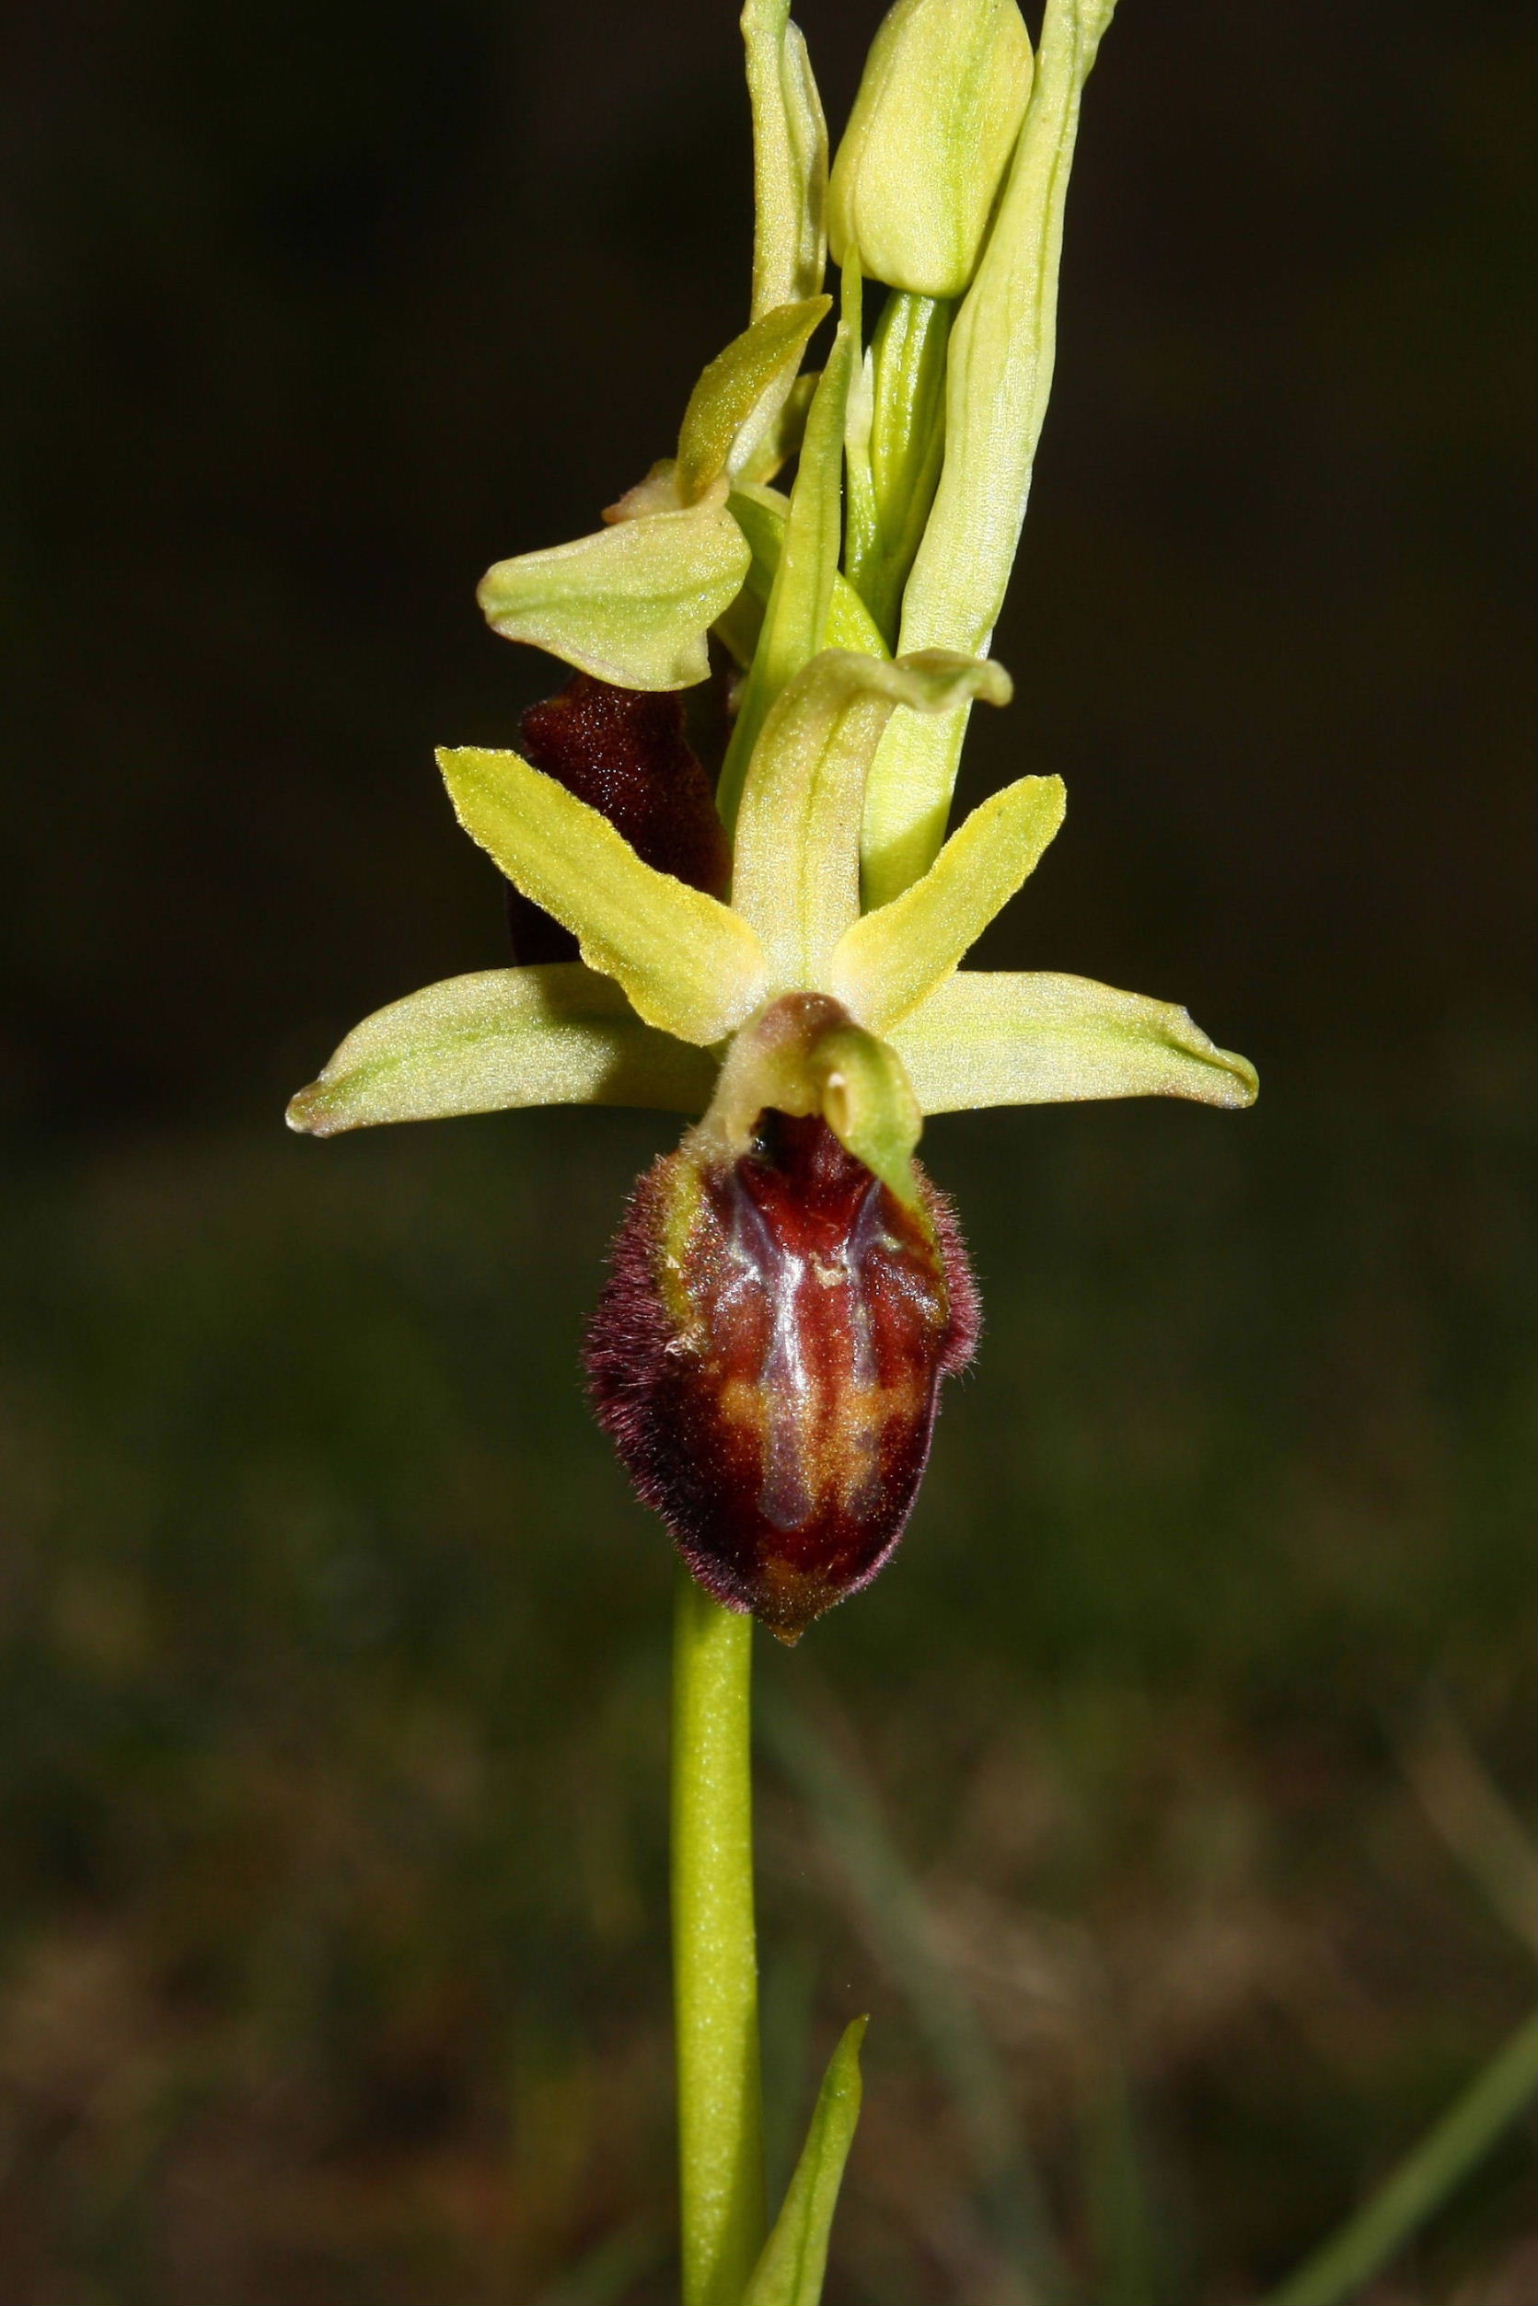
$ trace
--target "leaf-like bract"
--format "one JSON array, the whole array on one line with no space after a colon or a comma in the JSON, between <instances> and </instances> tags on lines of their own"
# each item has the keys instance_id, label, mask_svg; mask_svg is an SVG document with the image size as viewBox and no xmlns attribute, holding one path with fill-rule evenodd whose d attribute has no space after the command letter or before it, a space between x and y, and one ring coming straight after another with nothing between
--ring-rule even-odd
<instances>
[{"instance_id":1,"label":"leaf-like bract","mask_svg":"<svg viewBox=\"0 0 1538 2306\"><path fill-rule=\"evenodd\" d=\"M822 289L826 257L827 132L803 34L789 19L789 0L745 0L741 17L754 135L755 236L752 309L755 319L777 305L816 294Z\"/></svg>"},{"instance_id":2,"label":"leaf-like bract","mask_svg":"<svg viewBox=\"0 0 1538 2306\"><path fill-rule=\"evenodd\" d=\"M859 2017L846 2028L825 2074L808 2135L782 2208L743 2297L742 2306L820 2306L831 2229L843 2173L858 2120L861 2098L859 2055L867 2020Z\"/></svg>"},{"instance_id":3,"label":"leaf-like bract","mask_svg":"<svg viewBox=\"0 0 1538 2306\"><path fill-rule=\"evenodd\" d=\"M781 690L825 645L841 540L841 490L845 410L854 354L853 339L846 324L841 325L809 408L794 486L789 501L779 559L719 783L718 798L723 820L732 827L746 769L768 710Z\"/></svg>"},{"instance_id":4,"label":"leaf-like bract","mask_svg":"<svg viewBox=\"0 0 1538 2306\"><path fill-rule=\"evenodd\" d=\"M752 557L749 573L736 605L739 612L751 602L759 612L751 639L756 645L757 629L770 596L783 544L789 500L778 490L767 485L738 481L728 501L749 545ZM847 577L835 571L825 630L825 644L831 648L850 649L876 656L889 656L889 651L868 609ZM751 646L744 660L751 660Z\"/></svg>"}]
</instances>

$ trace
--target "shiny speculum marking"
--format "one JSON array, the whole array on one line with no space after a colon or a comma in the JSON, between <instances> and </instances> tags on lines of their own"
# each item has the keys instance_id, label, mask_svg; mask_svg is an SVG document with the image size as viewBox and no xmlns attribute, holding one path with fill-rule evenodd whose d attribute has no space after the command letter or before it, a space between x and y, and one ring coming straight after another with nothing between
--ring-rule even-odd
<instances>
[{"instance_id":1,"label":"shiny speculum marking","mask_svg":"<svg viewBox=\"0 0 1538 2306\"><path fill-rule=\"evenodd\" d=\"M734 1162L703 1158L688 1141L644 1177L629 1208L589 1338L588 1361L598 1413L644 1499L663 1516L692 1571L721 1603L752 1612L785 1641L876 1575L902 1534L927 1458L941 1380L969 1359L978 1327L975 1289L950 1203L923 1179L921 1209L909 1210L838 1142L823 1120L765 1113L752 1151Z\"/></svg>"}]
</instances>

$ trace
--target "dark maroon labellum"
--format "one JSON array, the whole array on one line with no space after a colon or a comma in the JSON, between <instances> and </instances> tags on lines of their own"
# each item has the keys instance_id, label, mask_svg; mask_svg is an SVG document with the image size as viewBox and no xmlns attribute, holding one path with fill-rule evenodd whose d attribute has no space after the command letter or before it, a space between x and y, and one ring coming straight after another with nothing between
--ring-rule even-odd
<instances>
[{"instance_id":1,"label":"dark maroon labellum","mask_svg":"<svg viewBox=\"0 0 1538 2306\"><path fill-rule=\"evenodd\" d=\"M709 778L684 737L684 703L680 694L641 692L618 687L579 673L557 694L529 708L520 720L519 749L525 758L606 817L649 865L707 893L724 898L730 885L731 855ZM570 960L579 956L576 937L514 888L507 902L515 958L522 963Z\"/></svg>"},{"instance_id":2,"label":"dark maroon labellum","mask_svg":"<svg viewBox=\"0 0 1538 2306\"><path fill-rule=\"evenodd\" d=\"M644 1500L662 1515L695 1577L725 1606L750 1611L786 1642L794 1642L816 1617L869 1582L893 1552L909 1515L927 1459L941 1380L969 1360L979 1324L976 1292L951 1204L921 1175L922 1210L909 1209L843 1148L823 1120L764 1113L753 1150L736 1161L705 1158L688 1139L642 1178L627 1213L588 1340L588 1366L598 1413Z\"/></svg>"}]
</instances>

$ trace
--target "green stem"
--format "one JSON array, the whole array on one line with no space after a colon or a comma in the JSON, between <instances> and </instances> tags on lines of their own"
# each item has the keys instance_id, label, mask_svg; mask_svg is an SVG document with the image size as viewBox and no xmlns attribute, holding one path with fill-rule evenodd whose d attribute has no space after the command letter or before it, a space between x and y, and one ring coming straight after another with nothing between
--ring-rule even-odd
<instances>
[{"instance_id":1,"label":"green stem","mask_svg":"<svg viewBox=\"0 0 1538 2306\"><path fill-rule=\"evenodd\" d=\"M685 1574L681 1576L676 1619L672 1779L672 1895L680 2146L683 2306L737 2306L765 2239L765 2213L753 1878L750 1730L753 1620L718 1607Z\"/></svg>"},{"instance_id":2,"label":"green stem","mask_svg":"<svg viewBox=\"0 0 1538 2306\"><path fill-rule=\"evenodd\" d=\"M1538 2016L1523 2024L1422 2142L1402 2162L1376 2194L1267 2301L1267 2306L1335 2306L1365 2284L1410 2238L1478 2162L1538 2089Z\"/></svg>"}]
</instances>

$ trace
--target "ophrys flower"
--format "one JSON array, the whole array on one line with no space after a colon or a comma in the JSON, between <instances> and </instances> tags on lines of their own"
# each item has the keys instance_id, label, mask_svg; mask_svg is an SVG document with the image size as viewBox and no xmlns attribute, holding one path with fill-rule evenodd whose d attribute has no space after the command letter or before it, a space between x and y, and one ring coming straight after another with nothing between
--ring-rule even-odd
<instances>
[{"instance_id":1,"label":"ophrys flower","mask_svg":"<svg viewBox=\"0 0 1538 2306\"><path fill-rule=\"evenodd\" d=\"M1050 376L1056 263L1080 91L1109 9L1086 0L1051 0L1036 65L1014 73L1021 101L977 163L991 172L954 236L946 298L895 287L867 349L857 244L885 245L857 219L890 199L890 138L844 171L866 187L850 213L838 328L815 379L799 369L832 301L823 293L826 149L804 49L778 0L750 0L746 14L760 191L752 321L695 386L676 447L587 539L497 565L479 593L492 625L577 667L597 698L670 692L705 678L712 632L743 667L737 717L709 827L690 800L696 853L730 860L730 877L651 845L646 858L555 754L556 775L514 750L451 748L438 757L458 819L535 909L575 939L579 956L487 971L429 987L364 1021L289 1109L294 1127L321 1136L372 1123L556 1102L642 1104L701 1117L638 1190L594 1331L590 1356L600 1411L639 1485L711 1592L788 1637L875 1573L900 1533L921 1477L940 1380L966 1358L977 1323L955 1220L913 1159L925 1116L965 1108L1159 1093L1235 1108L1253 1100L1254 1073L1171 1006L1065 974L967 971L967 950L1028 877L1064 819L1065 789L1055 775L1022 776L945 833L955 768L970 705L1009 703L1011 682L986 651L1018 534ZM632 828L669 818L691 770L663 730L651 764L663 802L649 815L647 746L638 749ZM919 89L900 48L946 11L904 0L880 64L888 85ZM990 3L978 20L1017 60L1024 30ZM938 107L936 133L964 138L967 107ZM874 97L856 117L863 138L886 118ZM968 153L958 143L946 180L964 184ZM770 483L795 458L789 495Z\"/></svg>"}]
</instances>

